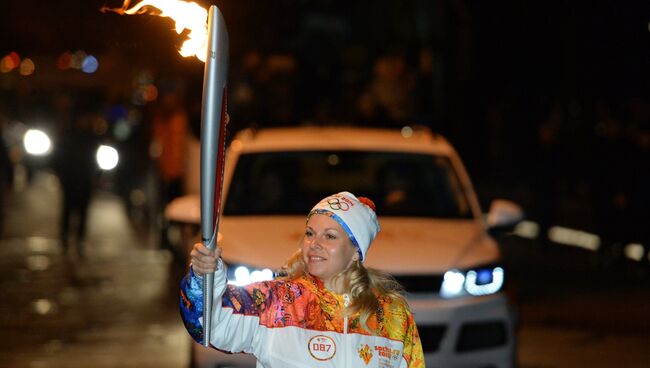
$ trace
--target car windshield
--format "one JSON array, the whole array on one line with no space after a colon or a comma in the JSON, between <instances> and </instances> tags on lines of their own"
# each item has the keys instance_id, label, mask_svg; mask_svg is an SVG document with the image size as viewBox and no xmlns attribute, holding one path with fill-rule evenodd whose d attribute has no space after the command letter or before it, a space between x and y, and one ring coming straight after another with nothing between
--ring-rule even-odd
<instances>
[{"instance_id":1,"label":"car windshield","mask_svg":"<svg viewBox=\"0 0 650 368\"><path fill-rule=\"evenodd\" d=\"M457 176L449 159L441 156L396 152L340 151L297 151L293 152L270 152L242 154L239 158L229 189L224 210L224 215L305 215L313 205L326 196L343 190L371 198L376 204L378 214L382 216L400 216L450 218L470 218L472 214Z\"/></svg>"}]
</instances>

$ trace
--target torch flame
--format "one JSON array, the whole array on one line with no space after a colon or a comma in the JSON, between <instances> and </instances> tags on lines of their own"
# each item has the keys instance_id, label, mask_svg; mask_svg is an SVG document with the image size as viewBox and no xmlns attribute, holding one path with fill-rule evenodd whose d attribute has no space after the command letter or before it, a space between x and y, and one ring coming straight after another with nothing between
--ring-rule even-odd
<instances>
[{"instance_id":1,"label":"torch flame","mask_svg":"<svg viewBox=\"0 0 650 368\"><path fill-rule=\"evenodd\" d=\"M175 29L177 34L181 34L185 29L189 30L188 37L181 46L179 53L184 57L196 56L200 60L205 62L207 54L207 10L196 3L177 0L144 0L133 6L130 5L130 0L124 0L122 8L109 8L105 7L100 10L105 11L111 11L123 15L148 14L171 18L175 24Z\"/></svg>"}]
</instances>

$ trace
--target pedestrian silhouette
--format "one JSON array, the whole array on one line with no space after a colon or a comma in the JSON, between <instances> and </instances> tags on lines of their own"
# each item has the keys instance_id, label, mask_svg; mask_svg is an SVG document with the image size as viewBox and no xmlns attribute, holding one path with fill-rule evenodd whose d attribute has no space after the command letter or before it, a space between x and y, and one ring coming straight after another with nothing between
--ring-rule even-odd
<instances>
[{"instance_id":1,"label":"pedestrian silhouette","mask_svg":"<svg viewBox=\"0 0 650 368\"><path fill-rule=\"evenodd\" d=\"M60 238L64 251L68 253L71 240L76 246L78 254L83 258L84 254L83 243L85 239L87 226L87 216L97 168L95 161L95 157L97 146L95 136L92 131L92 125L97 116L96 110L92 107L92 103L86 102L79 104L73 116L73 122L62 133L57 143L54 159L54 168L60 182L63 196L60 223ZM76 228L73 232L73 226L76 221Z\"/></svg>"}]
</instances>

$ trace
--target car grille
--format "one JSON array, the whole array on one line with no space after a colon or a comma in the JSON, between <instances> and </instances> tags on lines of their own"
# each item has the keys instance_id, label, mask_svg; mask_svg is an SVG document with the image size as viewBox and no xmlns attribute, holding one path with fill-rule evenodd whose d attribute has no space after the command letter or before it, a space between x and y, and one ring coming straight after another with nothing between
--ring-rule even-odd
<instances>
[{"instance_id":1,"label":"car grille","mask_svg":"<svg viewBox=\"0 0 650 368\"><path fill-rule=\"evenodd\" d=\"M460 353L499 347L505 345L508 339L507 335L506 326L504 321L488 321L462 324L456 343L455 350ZM447 331L447 325L438 324L436 325L418 325L418 330L424 353L433 353L438 351L441 343Z\"/></svg>"},{"instance_id":2,"label":"car grille","mask_svg":"<svg viewBox=\"0 0 650 368\"><path fill-rule=\"evenodd\" d=\"M462 325L456 347L456 352L464 352L497 347L505 345L507 342L506 324L502 321L489 321L487 322L481 322L469 323Z\"/></svg>"},{"instance_id":3,"label":"car grille","mask_svg":"<svg viewBox=\"0 0 650 368\"><path fill-rule=\"evenodd\" d=\"M443 280L443 275L403 275L401 276L395 276L396 280L402 285L407 293L438 293L442 284Z\"/></svg>"},{"instance_id":4,"label":"car grille","mask_svg":"<svg viewBox=\"0 0 650 368\"><path fill-rule=\"evenodd\" d=\"M418 326L418 330L424 353L436 352L439 348L446 331L446 326L442 325L424 325L422 326Z\"/></svg>"}]
</instances>

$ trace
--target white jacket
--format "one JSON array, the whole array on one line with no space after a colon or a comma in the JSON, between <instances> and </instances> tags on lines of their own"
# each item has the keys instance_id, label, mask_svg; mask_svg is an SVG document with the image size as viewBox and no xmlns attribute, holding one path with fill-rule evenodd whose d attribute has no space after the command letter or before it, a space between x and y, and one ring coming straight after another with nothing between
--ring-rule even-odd
<instances>
[{"instance_id":1,"label":"white jacket","mask_svg":"<svg viewBox=\"0 0 650 368\"><path fill-rule=\"evenodd\" d=\"M320 280L312 276L290 281L271 281L256 283L243 287L227 286L225 267L221 267L216 273L212 316L211 345L222 351L251 353L258 359L257 368L368 367L397 368L419 368L425 366L418 333L408 306L399 301L381 300L381 310L369 319L367 325L380 333L374 336L361 328L358 316L343 317L347 296L333 293L324 288ZM198 343L203 342L202 312L202 279L191 271L183 280L181 287L181 313L187 330Z\"/></svg>"}]
</instances>

